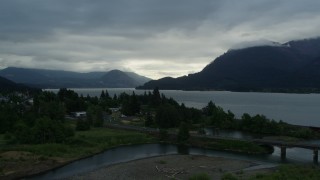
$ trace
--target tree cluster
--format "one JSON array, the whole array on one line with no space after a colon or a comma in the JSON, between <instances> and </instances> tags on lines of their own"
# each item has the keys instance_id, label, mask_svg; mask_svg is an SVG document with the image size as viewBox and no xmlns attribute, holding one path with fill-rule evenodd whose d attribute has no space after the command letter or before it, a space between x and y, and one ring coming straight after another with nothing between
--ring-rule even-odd
<instances>
[{"instance_id":1,"label":"tree cluster","mask_svg":"<svg viewBox=\"0 0 320 180\"><path fill-rule=\"evenodd\" d=\"M251 116L249 114L245 113L241 118L239 122L239 130L256 133L258 133L276 135L282 135L295 137L302 138L311 138L316 136L316 133L310 129L291 125L282 121L276 122L275 120L271 120L267 118L263 115L259 115Z\"/></svg>"},{"instance_id":2,"label":"tree cluster","mask_svg":"<svg viewBox=\"0 0 320 180\"><path fill-rule=\"evenodd\" d=\"M226 112L220 107L215 105L212 101L210 101L207 106L202 109L203 113L206 117L206 123L209 125L225 129L235 129L237 128L236 125L235 115L230 111L229 110Z\"/></svg>"},{"instance_id":3,"label":"tree cluster","mask_svg":"<svg viewBox=\"0 0 320 180\"><path fill-rule=\"evenodd\" d=\"M7 102L1 101L0 104L0 133L7 133L6 137L9 138L11 143L26 143L30 144L49 143L57 143L64 142L66 139L74 134L74 129L69 126L65 121L65 115L73 112L82 111L87 112L87 116L82 119L77 120L76 130L88 130L91 126L100 127L103 125L103 114L104 112L108 113L108 108L113 105L119 100L113 99L106 95L107 91L99 98L86 96L88 97L79 96L74 91L63 88L56 94L52 92L44 91L33 95L33 104L28 103L27 101L14 93L8 95L9 99Z\"/></svg>"},{"instance_id":4,"label":"tree cluster","mask_svg":"<svg viewBox=\"0 0 320 180\"><path fill-rule=\"evenodd\" d=\"M259 115L251 116L245 112L240 119L236 119L234 114L230 111L225 112L220 106L216 106L211 100L206 107L202 110L204 115L206 116L205 120L207 125L213 126L217 128L238 130L255 133L274 135L283 135L301 138L311 138L317 135L311 129L294 126L286 123L280 120L279 122L267 118L263 115Z\"/></svg>"},{"instance_id":5,"label":"tree cluster","mask_svg":"<svg viewBox=\"0 0 320 180\"><path fill-rule=\"evenodd\" d=\"M64 118L66 110L64 103L59 100L56 94L49 92L42 92L35 95L33 99L34 103L33 105L26 102L25 99L19 98L19 96L13 95L10 96L10 101L1 103L0 114L0 133L6 133L11 143L28 143L32 144L47 143L59 143L65 141L67 137L73 136L73 129L67 126L64 122Z\"/></svg>"},{"instance_id":6,"label":"tree cluster","mask_svg":"<svg viewBox=\"0 0 320 180\"><path fill-rule=\"evenodd\" d=\"M155 88L152 92L146 92L141 95L123 93L110 97L108 91L102 91L100 97L94 97L79 95L71 90L61 88L57 94L52 92L44 91L33 95L33 104L28 103L24 98L13 93L8 95L9 101L0 101L0 133L6 133L11 137L12 142L23 143L46 143L63 142L69 137L73 135L73 129L69 127L65 121L65 115L73 112L80 111L86 112L86 116L76 120L76 130L87 130L91 127L101 127L104 123L104 117L112 112L108 108L115 107L121 107L121 113L127 116L137 116L142 117L145 121L145 126L162 129L175 128L179 128L179 141L185 142L188 136L189 129L195 126L201 127L208 126L213 126L217 128L240 130L250 132L277 135L287 135L296 137L309 138L314 136L314 132L306 128L296 127L285 123L267 119L264 115L251 116L245 113L240 119L236 119L234 114L230 111L224 111L221 107L217 106L211 101L201 110L187 107L182 103L181 105L173 99L160 94L159 89Z\"/></svg>"}]
</instances>

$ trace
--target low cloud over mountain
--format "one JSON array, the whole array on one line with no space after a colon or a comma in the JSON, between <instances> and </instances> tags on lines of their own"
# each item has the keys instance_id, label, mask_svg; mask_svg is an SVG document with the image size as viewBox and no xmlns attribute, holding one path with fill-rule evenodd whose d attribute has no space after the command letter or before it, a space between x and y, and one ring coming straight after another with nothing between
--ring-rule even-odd
<instances>
[{"instance_id":1,"label":"low cloud over mountain","mask_svg":"<svg viewBox=\"0 0 320 180\"><path fill-rule=\"evenodd\" d=\"M107 72L97 72L81 73L66 71L51 70L39 69L31 69L10 67L0 71L0 75L15 82L20 83L26 84L32 86L43 88L60 88L64 87L71 88L90 88L104 87L115 88L124 88L135 87L144 83L152 79L141 76L132 72L123 72L118 70L114 70Z\"/></svg>"},{"instance_id":2,"label":"low cloud over mountain","mask_svg":"<svg viewBox=\"0 0 320 180\"><path fill-rule=\"evenodd\" d=\"M143 89L151 89L155 87L162 89L212 90L250 91L312 91L316 89L320 90L320 38L315 38L296 41L291 41L282 45L273 46L263 45L233 50L231 50L217 58L200 72L177 78L164 78L159 80L151 81L142 86L137 87Z\"/></svg>"}]
</instances>

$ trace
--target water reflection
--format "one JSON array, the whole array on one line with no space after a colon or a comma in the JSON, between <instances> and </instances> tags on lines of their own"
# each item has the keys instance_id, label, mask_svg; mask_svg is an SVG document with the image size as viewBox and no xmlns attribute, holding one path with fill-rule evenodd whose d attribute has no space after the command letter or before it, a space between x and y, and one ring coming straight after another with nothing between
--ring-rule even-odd
<instances>
[{"instance_id":1,"label":"water reflection","mask_svg":"<svg viewBox=\"0 0 320 180\"><path fill-rule=\"evenodd\" d=\"M224 137L228 138L243 139L249 140L256 139L264 138L264 135L245 132L240 131L228 130L223 130L212 128L205 128L206 135ZM293 163L291 162L298 163L306 162L308 163L312 163L313 157L313 150L301 148L286 148L286 158L281 160L280 162L283 163ZM278 162L280 157L281 157L281 151L279 147L275 146L274 147L274 151L267 159L272 160L270 161ZM320 140L306 140L308 141L304 141L304 143L309 144L320 144Z\"/></svg>"},{"instance_id":2,"label":"water reflection","mask_svg":"<svg viewBox=\"0 0 320 180\"><path fill-rule=\"evenodd\" d=\"M215 128L204 128L206 135L213 136L225 137L239 139L248 139L246 140L254 139L258 139L263 138L263 135L251 133L239 131L231 130L223 130Z\"/></svg>"},{"instance_id":3,"label":"water reflection","mask_svg":"<svg viewBox=\"0 0 320 180\"><path fill-rule=\"evenodd\" d=\"M253 155L220 151L217 151L193 147L189 148L186 146L180 146L164 144L146 144L144 145L139 145L125 146L116 148L109 150L97 155L84 159L75 162L58 169L49 172L45 174L34 177L31 179L59 179L69 177L76 174L91 171L105 166L123 162L126 162L139 159L164 155L180 154L201 155L215 157L220 157L236 159L253 161L266 166L273 165L280 163L303 163L312 164L312 151L299 148L295 148L287 149L287 158L285 161L281 161L280 154L280 149L276 147L274 153L270 155Z\"/></svg>"},{"instance_id":4,"label":"water reflection","mask_svg":"<svg viewBox=\"0 0 320 180\"><path fill-rule=\"evenodd\" d=\"M190 148L188 146L184 145L178 145L177 148L178 155L179 154L187 155L190 154L190 150L189 152Z\"/></svg>"}]
</instances>

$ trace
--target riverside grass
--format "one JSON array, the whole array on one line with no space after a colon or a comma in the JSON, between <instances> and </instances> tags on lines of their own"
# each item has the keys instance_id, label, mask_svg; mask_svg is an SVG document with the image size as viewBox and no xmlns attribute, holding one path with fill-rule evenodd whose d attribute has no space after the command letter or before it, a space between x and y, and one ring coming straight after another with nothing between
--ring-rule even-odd
<instances>
[{"instance_id":1,"label":"riverside grass","mask_svg":"<svg viewBox=\"0 0 320 180\"><path fill-rule=\"evenodd\" d=\"M87 131L77 131L73 137L68 138L65 142L61 143L36 144L32 145L24 144L4 144L0 146L0 177L12 179L19 178L52 169L73 161L83 158L91 156L117 146L136 144L159 143L159 139L157 137L148 135L144 133L114 129L104 128L93 128ZM243 145L231 146L230 148L230 143L232 144L235 142L229 142L228 140L218 143L219 145L209 140L207 142L201 143L197 146L206 148L206 144L209 143L211 147L213 146L218 150L223 150L227 149L232 151L245 153L253 151L254 148L250 147L250 151L247 150L247 145L241 142L237 142ZM4 136L0 136L1 140L5 141ZM167 143L174 143L170 141Z\"/></svg>"},{"instance_id":2,"label":"riverside grass","mask_svg":"<svg viewBox=\"0 0 320 180\"><path fill-rule=\"evenodd\" d=\"M50 157L57 157L67 159L76 159L91 155L113 147L121 145L134 144L150 143L157 142L155 138L142 133L135 132L129 131L118 130L103 128L93 128L87 131L77 131L74 137L69 138L63 143L38 144L32 145L10 145L0 148L0 152L11 151L21 151L30 152L35 154L39 156Z\"/></svg>"},{"instance_id":3,"label":"riverside grass","mask_svg":"<svg viewBox=\"0 0 320 180\"><path fill-rule=\"evenodd\" d=\"M270 154L273 150L272 148L268 148L260 146L259 145L252 142L243 141L239 140L219 139L199 138L191 138L190 143L192 145L208 149L210 149L222 151L226 151L242 153L249 154Z\"/></svg>"},{"instance_id":4,"label":"riverside grass","mask_svg":"<svg viewBox=\"0 0 320 180\"><path fill-rule=\"evenodd\" d=\"M231 173L227 173L223 175L222 180L303 180L316 180L320 179L320 169L318 166L312 165L280 165L280 166L273 170L273 172L265 173L258 173L252 176L248 177L244 176L246 174L245 173L240 175L238 174Z\"/></svg>"},{"instance_id":5,"label":"riverside grass","mask_svg":"<svg viewBox=\"0 0 320 180\"><path fill-rule=\"evenodd\" d=\"M318 166L312 165L280 165L282 166L278 167L276 171L272 173L262 174L258 174L248 179L253 180L265 180L284 179L295 179L312 180L316 180L320 179L320 169Z\"/></svg>"},{"instance_id":6,"label":"riverside grass","mask_svg":"<svg viewBox=\"0 0 320 180\"><path fill-rule=\"evenodd\" d=\"M143 133L130 131L121 130L104 128L93 128L87 131L76 131L75 136L69 138L63 143L38 144L32 145L6 145L0 147L0 152L13 151L19 151L30 152L39 156L50 157L54 157L63 158L67 160L73 159L77 159L97 153L108 149L114 147L121 145L135 144L154 143L160 142L155 137L147 135ZM214 141L206 139L207 140L202 140L200 147L206 147L211 149L224 150L228 150L247 153L245 152L266 153L264 149L254 144L245 142L230 140L224 140ZM3 136L0 136L0 142L4 141Z\"/></svg>"}]
</instances>

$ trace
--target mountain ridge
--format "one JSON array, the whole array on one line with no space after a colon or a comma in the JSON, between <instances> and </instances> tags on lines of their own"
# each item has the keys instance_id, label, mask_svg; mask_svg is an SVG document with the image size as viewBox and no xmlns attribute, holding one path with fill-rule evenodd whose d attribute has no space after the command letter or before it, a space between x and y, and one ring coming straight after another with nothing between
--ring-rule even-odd
<instances>
[{"instance_id":1,"label":"mountain ridge","mask_svg":"<svg viewBox=\"0 0 320 180\"><path fill-rule=\"evenodd\" d=\"M314 38L298 41L290 41L280 46L273 46L263 45L232 50L228 51L220 56L210 63L199 72L176 78L164 78L148 82L142 86L137 87L137 89L152 89L156 87L160 89L191 90L217 90L240 91L294 91L298 89L309 89L320 88L319 80L320 76L319 70L320 66L314 66L320 64L320 38ZM308 49L311 45L312 49Z\"/></svg>"},{"instance_id":2,"label":"mountain ridge","mask_svg":"<svg viewBox=\"0 0 320 180\"><path fill-rule=\"evenodd\" d=\"M91 88L105 87L114 88L131 87L135 87L143 84L151 79L137 74L132 72L125 72L118 70L113 70L106 72L92 72L82 73L69 71L59 70L33 69L29 68L8 67L0 71L0 75L14 82L28 85L33 87L46 88L60 88L64 87L69 88ZM109 74L109 73L113 71L117 71L117 74ZM122 84L114 80L121 80ZM108 73L110 77L109 78L105 78ZM117 77L117 75L122 77L122 79Z\"/></svg>"},{"instance_id":3,"label":"mountain ridge","mask_svg":"<svg viewBox=\"0 0 320 180\"><path fill-rule=\"evenodd\" d=\"M1 76L0 77L0 91L3 92L8 92L17 91L21 92L23 91L28 92L39 91L39 89L33 88L31 88L22 84L18 84L5 78Z\"/></svg>"}]
</instances>

